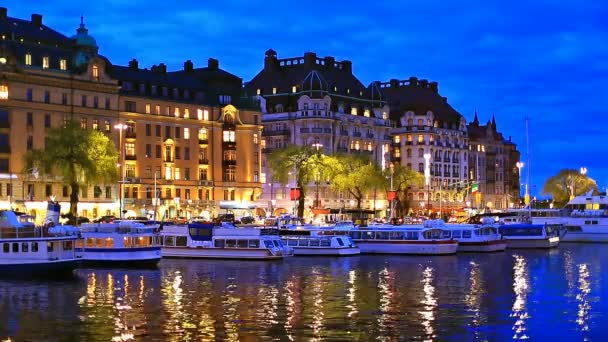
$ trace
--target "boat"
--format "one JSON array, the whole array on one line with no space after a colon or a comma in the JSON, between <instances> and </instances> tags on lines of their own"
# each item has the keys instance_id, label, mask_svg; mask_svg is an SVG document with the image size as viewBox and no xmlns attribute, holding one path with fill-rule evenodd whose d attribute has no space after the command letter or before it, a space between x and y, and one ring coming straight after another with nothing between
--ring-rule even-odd
<instances>
[{"instance_id":1,"label":"boat","mask_svg":"<svg viewBox=\"0 0 608 342\"><path fill-rule=\"evenodd\" d=\"M458 242L458 252L489 252L504 251L507 246L507 240L504 239L498 230L498 227L492 218L484 218L481 224L443 224L443 220L439 220L442 224L438 227L450 232L452 238Z\"/></svg>"},{"instance_id":2,"label":"boat","mask_svg":"<svg viewBox=\"0 0 608 342\"><path fill-rule=\"evenodd\" d=\"M351 230L324 230L322 234L331 235L348 235L358 246L362 254L393 254L416 255L442 255L453 254L457 252L458 242L451 238L449 232L434 227L400 226L385 225L380 227L366 228L362 228Z\"/></svg>"},{"instance_id":3,"label":"boat","mask_svg":"<svg viewBox=\"0 0 608 342\"><path fill-rule=\"evenodd\" d=\"M330 256L341 256L356 255L360 254L360 250L348 235L344 235L324 234L324 230L310 230L280 230L280 234L283 244L289 247L293 248L293 253L295 256L302 255Z\"/></svg>"},{"instance_id":4,"label":"boat","mask_svg":"<svg viewBox=\"0 0 608 342\"><path fill-rule=\"evenodd\" d=\"M332 229L339 230L351 230L356 228L355 224L350 220L341 220L343 221L338 221L334 224L328 227L328 228L331 227Z\"/></svg>"},{"instance_id":5,"label":"boat","mask_svg":"<svg viewBox=\"0 0 608 342\"><path fill-rule=\"evenodd\" d=\"M79 259L74 248L75 243L80 239L77 230L54 227L37 228L32 224L21 222L15 212L11 210L1 210L0 215L0 241L2 248L0 255L0 278L15 277L57 277L73 275L73 271L79 264Z\"/></svg>"},{"instance_id":6,"label":"boat","mask_svg":"<svg viewBox=\"0 0 608 342\"><path fill-rule=\"evenodd\" d=\"M557 247L560 241L561 225L537 224L523 222L504 225L500 225L499 231L507 242L507 248L550 248Z\"/></svg>"},{"instance_id":7,"label":"boat","mask_svg":"<svg viewBox=\"0 0 608 342\"><path fill-rule=\"evenodd\" d=\"M172 225L163 227L161 234L162 238L162 256L167 257L190 258L235 259L276 260L293 255L293 249L283 245L276 228L236 228L232 226L216 226L212 223L191 223L187 225Z\"/></svg>"}]
</instances>

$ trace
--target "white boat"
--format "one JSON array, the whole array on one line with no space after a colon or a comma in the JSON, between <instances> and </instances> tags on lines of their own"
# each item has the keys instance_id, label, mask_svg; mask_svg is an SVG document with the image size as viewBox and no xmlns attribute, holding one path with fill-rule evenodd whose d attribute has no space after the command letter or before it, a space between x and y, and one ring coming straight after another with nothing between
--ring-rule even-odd
<instances>
[{"instance_id":1,"label":"white boat","mask_svg":"<svg viewBox=\"0 0 608 342\"><path fill-rule=\"evenodd\" d=\"M84 266L113 266L136 267L155 267L160 260L161 256L160 238L157 226L147 226L140 222L126 220L122 221L118 220L111 223L87 223L75 228L79 229L83 239L76 242L76 250ZM58 226L60 206L57 202L48 202L45 224L53 224L62 229L74 229L74 227L66 225Z\"/></svg>"},{"instance_id":2,"label":"white boat","mask_svg":"<svg viewBox=\"0 0 608 342\"><path fill-rule=\"evenodd\" d=\"M349 231L331 230L325 230L322 234L349 235L359 248L362 254L400 254L423 255L443 255L456 253L458 246L458 242L447 236L445 231L439 228L432 228L405 226L391 226L387 225L380 228L361 228Z\"/></svg>"},{"instance_id":3,"label":"white boat","mask_svg":"<svg viewBox=\"0 0 608 342\"><path fill-rule=\"evenodd\" d=\"M20 222L15 212L3 209L0 213L0 242L2 250L0 254L0 277L53 277L71 275L73 271L78 265L79 261L74 248L75 243L79 238L77 230L49 228L51 229L36 228L32 225Z\"/></svg>"},{"instance_id":4,"label":"white boat","mask_svg":"<svg viewBox=\"0 0 608 342\"><path fill-rule=\"evenodd\" d=\"M327 227L333 229L338 230L349 230L356 229L356 227L353 221L348 220L344 220L342 221L338 221L333 225Z\"/></svg>"},{"instance_id":5,"label":"white boat","mask_svg":"<svg viewBox=\"0 0 608 342\"><path fill-rule=\"evenodd\" d=\"M194 223L187 226L183 225L165 226L162 231L162 256L167 257L196 258L229 259L249 259L266 260L279 259L293 255L293 249L284 246L278 234L278 229L248 228L216 227L212 224Z\"/></svg>"},{"instance_id":6,"label":"white boat","mask_svg":"<svg viewBox=\"0 0 608 342\"><path fill-rule=\"evenodd\" d=\"M324 230L281 230L280 234L283 244L294 249L293 255L303 255L334 256L341 256L356 255L360 254L360 250L348 235L344 235L324 234Z\"/></svg>"},{"instance_id":7,"label":"white boat","mask_svg":"<svg viewBox=\"0 0 608 342\"><path fill-rule=\"evenodd\" d=\"M550 248L557 247L560 241L560 225L537 224L525 223L513 223L515 224L501 225L499 230L503 237L507 242L507 248Z\"/></svg>"},{"instance_id":8,"label":"white boat","mask_svg":"<svg viewBox=\"0 0 608 342\"><path fill-rule=\"evenodd\" d=\"M439 227L445 231L450 233L452 238L458 242L458 252L489 252L504 251L507 246L507 242L498 231L498 227L492 218L485 218L481 224L443 224Z\"/></svg>"}]
</instances>

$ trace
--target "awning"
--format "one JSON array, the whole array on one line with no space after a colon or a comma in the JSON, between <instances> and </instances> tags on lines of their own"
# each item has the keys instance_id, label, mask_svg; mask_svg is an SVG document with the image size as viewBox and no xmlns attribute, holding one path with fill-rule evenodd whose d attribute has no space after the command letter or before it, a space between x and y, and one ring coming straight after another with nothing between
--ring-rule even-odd
<instances>
[{"instance_id":1,"label":"awning","mask_svg":"<svg viewBox=\"0 0 608 342\"><path fill-rule=\"evenodd\" d=\"M316 215L321 215L330 214L330 209L311 209L312 213Z\"/></svg>"}]
</instances>

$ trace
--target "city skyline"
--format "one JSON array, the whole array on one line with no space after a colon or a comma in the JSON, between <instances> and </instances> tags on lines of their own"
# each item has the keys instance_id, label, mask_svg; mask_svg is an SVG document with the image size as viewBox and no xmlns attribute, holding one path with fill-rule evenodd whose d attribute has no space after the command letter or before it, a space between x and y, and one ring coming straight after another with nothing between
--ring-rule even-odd
<instances>
[{"instance_id":1,"label":"city skyline","mask_svg":"<svg viewBox=\"0 0 608 342\"><path fill-rule=\"evenodd\" d=\"M367 85L371 81L414 76L439 82L440 93L471 123L476 109L483 124L495 114L498 128L507 137L512 136L523 156L522 183L528 168L524 117L530 117L531 162L532 166L531 186L533 194L538 193L546 179L561 169L585 166L601 188L608 186L608 168L595 156L602 152L600 141L608 135L602 128L608 120L602 116L602 94L606 89L608 47L603 44L608 36L608 26L600 21L608 9L600 4L551 4L551 10L541 4L476 5L444 4L441 8L431 5L405 5L375 4L371 9L360 3L319 5L315 1L306 5L311 8L322 8L328 13L321 21L318 11L287 11L278 16L274 8L281 8L284 3L266 2L264 8L246 2L229 1L199 9L194 1L165 4L153 1L144 8L143 2L123 3L119 1L108 1L103 4L74 6L60 3L27 6L15 1L7 1L9 16L27 18L33 13L43 14L43 23L67 35L73 34L82 14L91 35L97 39L101 53L115 63L125 66L131 58L137 58L143 68L165 62L170 70L180 69L185 60L190 59L199 67L210 57L218 58L222 68L249 81L261 67L264 51L271 47L281 56L301 55L307 51L315 51L322 56L329 55L353 61L353 72Z\"/></svg>"}]
</instances>

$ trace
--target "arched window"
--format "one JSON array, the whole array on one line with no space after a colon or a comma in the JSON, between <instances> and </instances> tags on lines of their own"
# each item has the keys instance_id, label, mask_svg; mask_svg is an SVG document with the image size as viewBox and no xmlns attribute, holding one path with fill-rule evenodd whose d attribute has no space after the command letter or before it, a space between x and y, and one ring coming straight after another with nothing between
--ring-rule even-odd
<instances>
[{"instance_id":1,"label":"arched window","mask_svg":"<svg viewBox=\"0 0 608 342\"><path fill-rule=\"evenodd\" d=\"M409 148L408 147L406 154L407 157L410 158L412 157L412 150Z\"/></svg>"},{"instance_id":2,"label":"arched window","mask_svg":"<svg viewBox=\"0 0 608 342\"><path fill-rule=\"evenodd\" d=\"M420 172L424 172L424 165L423 163L419 163L418 167L418 171Z\"/></svg>"},{"instance_id":3,"label":"arched window","mask_svg":"<svg viewBox=\"0 0 608 342\"><path fill-rule=\"evenodd\" d=\"M411 118L407 120L407 125L409 126L413 126L413 118L412 120Z\"/></svg>"},{"instance_id":4,"label":"arched window","mask_svg":"<svg viewBox=\"0 0 608 342\"><path fill-rule=\"evenodd\" d=\"M419 150L418 148L418 157L422 158L423 156L424 158L424 149L420 148Z\"/></svg>"}]
</instances>

